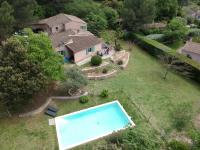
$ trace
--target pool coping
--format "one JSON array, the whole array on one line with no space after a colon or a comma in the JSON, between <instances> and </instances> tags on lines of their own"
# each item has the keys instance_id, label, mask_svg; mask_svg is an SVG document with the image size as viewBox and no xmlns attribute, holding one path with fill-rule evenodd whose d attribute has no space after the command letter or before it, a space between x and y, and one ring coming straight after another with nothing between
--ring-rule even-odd
<instances>
[{"instance_id":1,"label":"pool coping","mask_svg":"<svg viewBox=\"0 0 200 150\"><path fill-rule=\"evenodd\" d=\"M110 102L106 103L91 107L77 111L67 114L60 116L55 118L55 122L56 130L57 137L59 148L59 150L65 150L81 145L98 139L112 134L117 132L128 128L129 127L135 127L135 125L133 121L132 121L130 116L127 113L123 107L118 100L117 100ZM128 119L131 125L128 126L118 130L106 133L106 134L99 135L94 137L80 142L75 144L72 144L66 147L65 148L61 147L61 145L60 141L61 137L58 131L58 129L56 121L61 118L65 116L69 116L83 112L93 109L98 108L103 106L112 104L113 103L117 103L121 109L122 111Z\"/></svg>"}]
</instances>

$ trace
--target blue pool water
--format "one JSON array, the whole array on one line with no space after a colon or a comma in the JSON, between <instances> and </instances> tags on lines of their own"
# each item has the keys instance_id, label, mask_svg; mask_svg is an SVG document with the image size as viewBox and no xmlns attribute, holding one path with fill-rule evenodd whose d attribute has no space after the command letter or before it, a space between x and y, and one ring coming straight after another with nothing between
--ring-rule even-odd
<instances>
[{"instance_id":1,"label":"blue pool water","mask_svg":"<svg viewBox=\"0 0 200 150\"><path fill-rule=\"evenodd\" d=\"M61 116L56 118L56 127L59 145L60 150L62 150L70 148L90 141L101 137L112 133L112 132L120 130L125 128L129 125L134 125L134 124L123 109L118 101L113 102L101 105L84 110L67 115Z\"/></svg>"}]
</instances>

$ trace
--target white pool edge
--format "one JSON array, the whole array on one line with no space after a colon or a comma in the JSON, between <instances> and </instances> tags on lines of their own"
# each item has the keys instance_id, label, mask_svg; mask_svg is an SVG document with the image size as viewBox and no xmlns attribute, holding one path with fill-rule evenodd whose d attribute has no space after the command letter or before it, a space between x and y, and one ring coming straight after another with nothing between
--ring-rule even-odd
<instances>
[{"instance_id":1,"label":"white pool edge","mask_svg":"<svg viewBox=\"0 0 200 150\"><path fill-rule=\"evenodd\" d=\"M120 101L117 100L110 102L95 106L91 107L78 111L74 112L64 115L60 116L55 118L55 122L57 137L59 148L59 150L65 150L81 145L104 137L120 131L128 128L129 127L135 127L135 125L133 121L132 121L130 116L127 113L123 107L119 102ZM60 139L61 139L60 133L58 131L57 123L56 123L58 119L59 119L65 116L69 116L79 113L87 111L93 109L107 105L111 104L113 103L117 103L125 115L128 119L131 124L131 125L126 127L119 130L113 131L114 132L109 132L105 134L103 134L99 136L94 137L90 139L88 139L78 143L70 145L66 147L65 148L61 147Z\"/></svg>"}]
</instances>

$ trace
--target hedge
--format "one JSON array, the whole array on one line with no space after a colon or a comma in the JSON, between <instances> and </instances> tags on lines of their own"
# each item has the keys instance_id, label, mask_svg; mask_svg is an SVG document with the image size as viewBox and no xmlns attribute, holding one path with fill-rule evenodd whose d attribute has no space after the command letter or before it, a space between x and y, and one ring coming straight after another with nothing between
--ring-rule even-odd
<instances>
[{"instance_id":1,"label":"hedge","mask_svg":"<svg viewBox=\"0 0 200 150\"><path fill-rule=\"evenodd\" d=\"M167 55L173 57L174 57L178 60L185 65L189 66L192 70L193 78L199 82L200 82L200 64L187 57L184 55L177 53L176 51L165 45L156 41L145 37L137 34L135 34L133 35L134 41L135 43L144 49L153 56L157 57L158 58L157 56L162 55Z\"/></svg>"}]
</instances>

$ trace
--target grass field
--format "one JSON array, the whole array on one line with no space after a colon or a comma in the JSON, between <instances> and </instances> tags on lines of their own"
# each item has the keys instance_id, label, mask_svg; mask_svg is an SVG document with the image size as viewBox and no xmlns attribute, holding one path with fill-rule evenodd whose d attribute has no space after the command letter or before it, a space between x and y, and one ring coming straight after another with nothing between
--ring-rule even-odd
<instances>
[{"instance_id":1,"label":"grass field","mask_svg":"<svg viewBox=\"0 0 200 150\"><path fill-rule=\"evenodd\" d=\"M193 117L200 113L200 87L191 81L183 79L182 77L173 73L169 73L166 81L162 79L165 69L152 57L136 46L130 45L130 43L125 42L121 42L124 49L128 49L129 47L133 47L128 67L125 71L120 71L117 76L107 80L97 81L90 81L90 82L87 88L92 95L94 95L88 104L80 104L79 101L71 101L61 102L55 101L54 103L59 109L59 115L64 114L82 109L117 99L122 103L126 110L132 117L138 128L150 128L149 124L139 116L141 115L132 103L133 102L137 103L141 108L144 114L150 117L150 120L154 127L160 130L164 130L168 135L174 130L171 123L170 111L172 111L174 107L180 103L187 102L192 103ZM5 150L57 150L58 148L55 127L48 126L48 117L41 114L31 118L16 118L0 119L0 149ZM82 150L94 149L106 143L105 140L102 139L95 142L76 148ZM108 89L110 93L109 98L102 99L97 96L103 89ZM105 38L108 38L109 33L106 33ZM107 40L112 40L112 37Z\"/></svg>"}]
</instances>

